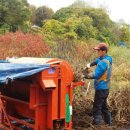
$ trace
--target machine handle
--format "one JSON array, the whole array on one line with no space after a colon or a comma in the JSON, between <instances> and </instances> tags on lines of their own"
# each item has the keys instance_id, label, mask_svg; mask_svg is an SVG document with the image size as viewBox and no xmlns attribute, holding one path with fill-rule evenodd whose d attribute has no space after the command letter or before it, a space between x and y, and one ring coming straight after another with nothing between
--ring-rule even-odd
<instances>
[{"instance_id":1,"label":"machine handle","mask_svg":"<svg viewBox=\"0 0 130 130\"><path fill-rule=\"evenodd\" d=\"M73 87L84 86L85 84L85 82L81 81L79 82L72 82L71 85Z\"/></svg>"}]
</instances>

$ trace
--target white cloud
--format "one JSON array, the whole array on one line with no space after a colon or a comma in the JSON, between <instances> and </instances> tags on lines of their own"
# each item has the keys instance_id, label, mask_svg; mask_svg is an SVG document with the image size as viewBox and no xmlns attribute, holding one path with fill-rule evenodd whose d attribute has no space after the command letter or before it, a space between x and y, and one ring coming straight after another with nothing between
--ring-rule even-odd
<instances>
[{"instance_id":1,"label":"white cloud","mask_svg":"<svg viewBox=\"0 0 130 130\"><path fill-rule=\"evenodd\" d=\"M110 15L112 19L116 20L123 19L128 23L129 22L130 24L130 17L128 13L130 12L130 10L129 1L127 0L109 0L112 2L109 2L109 7L111 11L111 14Z\"/></svg>"},{"instance_id":2,"label":"white cloud","mask_svg":"<svg viewBox=\"0 0 130 130\"><path fill-rule=\"evenodd\" d=\"M62 7L66 7L73 3L75 1L73 0L55 0L57 1L53 0L28 0L29 3L34 5L39 6L45 5L49 7L50 7L55 11L61 8Z\"/></svg>"}]
</instances>

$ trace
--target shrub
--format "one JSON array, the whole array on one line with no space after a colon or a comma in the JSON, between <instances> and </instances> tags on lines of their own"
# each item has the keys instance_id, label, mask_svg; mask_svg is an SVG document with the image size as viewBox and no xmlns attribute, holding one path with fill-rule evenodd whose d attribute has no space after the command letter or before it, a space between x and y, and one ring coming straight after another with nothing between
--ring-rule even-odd
<instances>
[{"instance_id":1,"label":"shrub","mask_svg":"<svg viewBox=\"0 0 130 130\"><path fill-rule=\"evenodd\" d=\"M49 50L48 46L43 42L42 36L38 35L30 34L31 33L24 34L21 32L18 32L14 33L7 33L4 35L0 36L0 51L1 49L0 58L2 59L7 57L18 56L16 57L28 56L32 56L32 57L34 56L39 57L48 52Z\"/></svg>"}]
</instances>

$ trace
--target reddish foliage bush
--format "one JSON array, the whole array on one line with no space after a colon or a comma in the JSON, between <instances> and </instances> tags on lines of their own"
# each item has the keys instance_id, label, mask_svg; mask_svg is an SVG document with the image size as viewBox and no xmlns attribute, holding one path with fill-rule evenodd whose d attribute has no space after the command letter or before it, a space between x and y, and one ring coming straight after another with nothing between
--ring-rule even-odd
<instances>
[{"instance_id":1,"label":"reddish foliage bush","mask_svg":"<svg viewBox=\"0 0 130 130\"><path fill-rule=\"evenodd\" d=\"M87 61L92 55L93 53L92 47L89 45L88 47L88 44L84 43L79 43L81 44L76 44L76 51L78 55L78 57L83 59Z\"/></svg>"},{"instance_id":2,"label":"reddish foliage bush","mask_svg":"<svg viewBox=\"0 0 130 130\"><path fill-rule=\"evenodd\" d=\"M26 34L21 33L23 32L17 32L15 33L8 33L4 35L0 36L0 59L5 59L7 57L17 56L18 57L28 56L33 57L38 57L42 56L42 55L47 53L49 51L49 47L43 42L43 40L42 36L37 35L28 33Z\"/></svg>"}]
</instances>

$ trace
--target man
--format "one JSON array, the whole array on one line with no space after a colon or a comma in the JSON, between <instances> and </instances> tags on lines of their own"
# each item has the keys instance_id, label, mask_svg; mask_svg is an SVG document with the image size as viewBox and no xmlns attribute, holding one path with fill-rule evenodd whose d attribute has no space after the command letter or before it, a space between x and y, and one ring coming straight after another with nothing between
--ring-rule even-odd
<instances>
[{"instance_id":1,"label":"man","mask_svg":"<svg viewBox=\"0 0 130 130\"><path fill-rule=\"evenodd\" d=\"M99 57L94 61L91 63L87 64L87 68L91 68L89 67L96 65L96 67L94 73L87 74L86 73L85 78L90 79L94 79L95 94L93 106L93 122L95 125L99 125L101 122L101 114L103 114L104 119L105 123L110 125L111 123L111 114L108 109L107 102L107 98L109 94L109 86L111 73L112 65L112 59L108 54L107 56L108 49L108 45L104 43L100 43L95 47L92 49L96 50Z\"/></svg>"}]
</instances>

